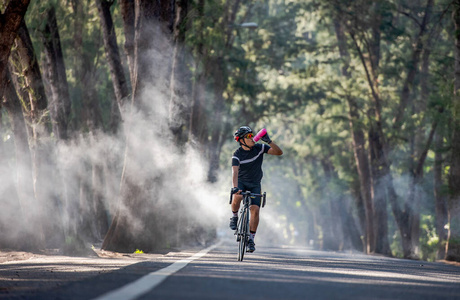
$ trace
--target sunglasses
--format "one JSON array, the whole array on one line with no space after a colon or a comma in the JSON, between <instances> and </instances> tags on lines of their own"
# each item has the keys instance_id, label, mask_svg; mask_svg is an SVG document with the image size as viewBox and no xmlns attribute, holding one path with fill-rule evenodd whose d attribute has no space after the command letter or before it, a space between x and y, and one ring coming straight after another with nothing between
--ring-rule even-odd
<instances>
[{"instance_id":1,"label":"sunglasses","mask_svg":"<svg viewBox=\"0 0 460 300\"><path fill-rule=\"evenodd\" d=\"M254 137L254 134L253 133L249 133L244 137L249 139Z\"/></svg>"}]
</instances>

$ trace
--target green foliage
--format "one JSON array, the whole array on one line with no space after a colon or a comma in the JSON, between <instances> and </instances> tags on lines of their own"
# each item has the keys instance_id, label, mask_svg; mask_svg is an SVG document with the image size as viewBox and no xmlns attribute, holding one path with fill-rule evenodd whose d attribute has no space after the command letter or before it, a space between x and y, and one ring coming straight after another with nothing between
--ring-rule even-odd
<instances>
[{"instance_id":1,"label":"green foliage","mask_svg":"<svg viewBox=\"0 0 460 300\"><path fill-rule=\"evenodd\" d=\"M437 251L439 247L439 237L436 233L435 220L434 216L430 215L423 215L422 213L420 222L421 234L420 238L421 252L421 259L429 261L435 261L436 259Z\"/></svg>"},{"instance_id":2,"label":"green foliage","mask_svg":"<svg viewBox=\"0 0 460 300\"><path fill-rule=\"evenodd\" d=\"M403 250L401 244L401 236L398 230L394 229L394 235L393 233L390 246L391 252L394 257L403 258Z\"/></svg>"}]
</instances>

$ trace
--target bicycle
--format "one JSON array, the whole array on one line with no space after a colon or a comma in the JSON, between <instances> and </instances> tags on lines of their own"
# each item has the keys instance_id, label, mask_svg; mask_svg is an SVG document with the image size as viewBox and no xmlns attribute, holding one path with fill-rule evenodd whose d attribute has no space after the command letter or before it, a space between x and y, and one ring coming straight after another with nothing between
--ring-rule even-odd
<instances>
[{"instance_id":1,"label":"bicycle","mask_svg":"<svg viewBox=\"0 0 460 300\"><path fill-rule=\"evenodd\" d=\"M250 235L249 226L249 208L251 204L251 199L258 197L262 197L261 207L264 207L266 203L266 193L260 194L251 193L250 191L246 191L241 193L243 197L243 204L240 210L240 216L238 220L237 229L235 230L236 240L239 244L238 251L238 261L243 261L243 259L246 247L249 240ZM231 191L230 196L230 205L232 202L232 198L233 194Z\"/></svg>"}]
</instances>

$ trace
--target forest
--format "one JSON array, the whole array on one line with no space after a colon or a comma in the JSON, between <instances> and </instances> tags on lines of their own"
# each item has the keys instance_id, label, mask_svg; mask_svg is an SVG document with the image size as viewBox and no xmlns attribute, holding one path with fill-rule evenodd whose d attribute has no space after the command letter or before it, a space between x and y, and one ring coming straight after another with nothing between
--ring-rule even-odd
<instances>
[{"instance_id":1,"label":"forest","mask_svg":"<svg viewBox=\"0 0 460 300\"><path fill-rule=\"evenodd\" d=\"M226 228L230 212L228 197L231 186L231 155L238 146L232 134L241 125L248 125L255 131L265 127L284 152L284 156L265 159L263 189L267 191L267 207L262 210L263 237L267 242L302 245L324 250L351 251L414 259L460 261L460 4L460 0L265 0L180 0L160 1L138 0L51 0L45 1L1 0L0 31L0 249L28 251L55 249L64 254L85 255L94 247L120 252L150 252L189 245L205 245L231 232Z\"/></svg>"}]
</instances>

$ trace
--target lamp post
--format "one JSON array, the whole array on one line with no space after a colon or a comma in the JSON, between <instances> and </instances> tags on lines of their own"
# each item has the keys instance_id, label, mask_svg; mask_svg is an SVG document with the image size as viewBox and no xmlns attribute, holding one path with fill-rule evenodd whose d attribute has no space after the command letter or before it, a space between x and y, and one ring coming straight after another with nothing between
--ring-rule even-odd
<instances>
[{"instance_id":1,"label":"lamp post","mask_svg":"<svg viewBox=\"0 0 460 300\"><path fill-rule=\"evenodd\" d=\"M243 23L235 26L239 27L251 29L255 29L258 28L258 24L254 22L247 22Z\"/></svg>"}]
</instances>

